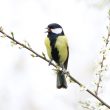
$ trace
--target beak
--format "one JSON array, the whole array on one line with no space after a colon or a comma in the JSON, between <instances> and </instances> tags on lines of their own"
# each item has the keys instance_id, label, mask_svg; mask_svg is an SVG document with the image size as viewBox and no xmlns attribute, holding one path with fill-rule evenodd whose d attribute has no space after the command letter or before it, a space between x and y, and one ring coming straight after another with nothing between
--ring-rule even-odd
<instances>
[{"instance_id":1,"label":"beak","mask_svg":"<svg viewBox=\"0 0 110 110\"><path fill-rule=\"evenodd\" d=\"M47 27L48 28L44 28L48 31L44 32L47 33L51 32L51 29Z\"/></svg>"},{"instance_id":2,"label":"beak","mask_svg":"<svg viewBox=\"0 0 110 110\"><path fill-rule=\"evenodd\" d=\"M45 33L48 33L48 29L49 31L48 27L44 28L46 29Z\"/></svg>"}]
</instances>

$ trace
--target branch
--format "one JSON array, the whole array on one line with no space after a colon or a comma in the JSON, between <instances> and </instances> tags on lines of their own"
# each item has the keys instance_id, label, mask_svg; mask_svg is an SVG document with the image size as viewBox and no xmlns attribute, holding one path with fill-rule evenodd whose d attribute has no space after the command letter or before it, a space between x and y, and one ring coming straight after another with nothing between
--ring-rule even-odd
<instances>
[{"instance_id":1,"label":"branch","mask_svg":"<svg viewBox=\"0 0 110 110\"><path fill-rule=\"evenodd\" d=\"M14 38L14 34L12 32L11 35L13 36L11 36L7 34L3 31L2 26L0 29L0 33L4 36L1 37L6 37L10 39L13 43L22 47L26 49L35 55L35 57L38 57L49 63L50 63L50 59L49 61L43 54L43 56L35 52L29 45L29 43L27 47L25 44L24 44L18 41ZM91 90L87 89L86 88L86 86L85 86L80 82L78 80L71 76L69 72L64 73L73 81L77 84L82 88L82 87L85 88L85 90L94 97L103 105L104 105L110 109L110 105L109 105L105 102L99 97L92 92ZM55 67L56 68L58 67L53 63L51 61L51 65Z\"/></svg>"},{"instance_id":2,"label":"branch","mask_svg":"<svg viewBox=\"0 0 110 110\"><path fill-rule=\"evenodd\" d=\"M1 37L5 36L3 37L6 37L13 41L13 43L17 45L17 44L26 49L33 53L35 56L36 57L38 57L44 60L49 63L50 63L50 59L49 61L43 54L43 56L34 51L33 49L28 46L27 46L24 44L20 42L15 39L12 33L11 32L12 36L12 37L8 35L3 31L2 27L0 27L0 34L1 32L3 36ZM51 65L54 65L52 66L57 67L55 64L51 63Z\"/></svg>"}]
</instances>

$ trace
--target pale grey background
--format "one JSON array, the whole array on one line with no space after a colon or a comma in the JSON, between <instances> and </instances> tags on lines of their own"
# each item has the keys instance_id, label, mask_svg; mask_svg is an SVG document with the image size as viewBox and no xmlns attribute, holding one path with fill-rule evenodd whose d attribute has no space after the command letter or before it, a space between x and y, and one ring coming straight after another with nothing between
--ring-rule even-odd
<instances>
[{"instance_id":1,"label":"pale grey background","mask_svg":"<svg viewBox=\"0 0 110 110\"><path fill-rule=\"evenodd\" d=\"M108 24L108 9L110 6L110 1L106 0L96 0L50 0L0 0L0 26L3 26L4 30L8 34L13 31L16 39L22 42L25 40L27 40L35 51L41 54L42 52L46 53L45 46L44 47L45 30L44 28L50 23L55 22L61 24L63 28L65 33L68 38L70 50L70 54L68 70L70 71L73 76L83 83L92 90L94 90L95 71L97 66L97 64L100 59L99 50L103 47L102 36L107 35L106 27ZM10 42L7 38L0 38L0 110L85 110L80 106L79 101L88 100L88 99L93 100L94 98L90 95L85 92L80 90L79 86L77 84L68 82L68 89L64 90L62 89L60 90L56 89L56 75L52 70L52 66L49 67L46 62L38 58L33 58L30 56L30 52L24 49L20 50L17 46L11 47ZM110 103L110 98L108 97L110 92L110 76L108 71L105 75L104 82L104 86L102 90L100 95L102 99L104 99L108 103ZM108 57L107 64L110 65L110 60Z\"/></svg>"}]
</instances>

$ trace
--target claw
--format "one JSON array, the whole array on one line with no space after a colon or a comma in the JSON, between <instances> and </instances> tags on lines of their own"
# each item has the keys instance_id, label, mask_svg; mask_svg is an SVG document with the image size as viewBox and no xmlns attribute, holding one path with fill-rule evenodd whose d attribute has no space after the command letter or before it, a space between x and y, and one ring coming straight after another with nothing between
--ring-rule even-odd
<instances>
[{"instance_id":1,"label":"claw","mask_svg":"<svg viewBox=\"0 0 110 110\"><path fill-rule=\"evenodd\" d=\"M49 62L49 66L50 66L52 62L52 58Z\"/></svg>"},{"instance_id":2,"label":"claw","mask_svg":"<svg viewBox=\"0 0 110 110\"><path fill-rule=\"evenodd\" d=\"M67 70L65 68L62 70L64 74L67 74Z\"/></svg>"},{"instance_id":3,"label":"claw","mask_svg":"<svg viewBox=\"0 0 110 110\"><path fill-rule=\"evenodd\" d=\"M64 75L65 73L66 75L67 71L64 67L64 65L62 65L62 69Z\"/></svg>"}]
</instances>

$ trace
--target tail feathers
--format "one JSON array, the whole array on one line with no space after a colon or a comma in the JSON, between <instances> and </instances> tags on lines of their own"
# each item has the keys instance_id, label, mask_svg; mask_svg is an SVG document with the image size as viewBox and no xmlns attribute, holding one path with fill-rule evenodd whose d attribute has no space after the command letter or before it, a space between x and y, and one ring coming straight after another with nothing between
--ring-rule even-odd
<instances>
[{"instance_id":1,"label":"tail feathers","mask_svg":"<svg viewBox=\"0 0 110 110\"><path fill-rule=\"evenodd\" d=\"M58 89L63 88L67 88L67 84L65 76L60 70L57 74L57 87Z\"/></svg>"}]
</instances>

